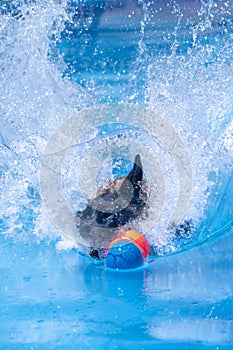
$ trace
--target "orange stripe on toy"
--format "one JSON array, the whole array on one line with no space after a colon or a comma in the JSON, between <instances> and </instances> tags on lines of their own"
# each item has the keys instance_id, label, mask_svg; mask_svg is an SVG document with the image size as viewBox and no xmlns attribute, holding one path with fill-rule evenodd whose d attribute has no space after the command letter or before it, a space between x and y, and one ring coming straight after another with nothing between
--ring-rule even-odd
<instances>
[{"instance_id":1,"label":"orange stripe on toy","mask_svg":"<svg viewBox=\"0 0 233 350\"><path fill-rule=\"evenodd\" d=\"M135 230L129 230L125 232L120 236L118 236L112 240L109 244L106 249L106 253L107 253L111 246L116 243L122 241L128 241L135 244L140 250L144 259L148 256L150 250L150 246L147 240L144 235Z\"/></svg>"},{"instance_id":2,"label":"orange stripe on toy","mask_svg":"<svg viewBox=\"0 0 233 350\"><path fill-rule=\"evenodd\" d=\"M124 237L130 238L133 242L135 244L139 247L141 251L144 258L145 259L148 255L150 250L150 246L147 240L144 235L135 230L129 230L124 233Z\"/></svg>"},{"instance_id":3,"label":"orange stripe on toy","mask_svg":"<svg viewBox=\"0 0 233 350\"><path fill-rule=\"evenodd\" d=\"M109 244L106 249L106 253L107 253L111 246L118 242L123 241L129 241L129 242L131 241L130 238L128 238L121 236L122 237L117 237L112 240Z\"/></svg>"}]
</instances>

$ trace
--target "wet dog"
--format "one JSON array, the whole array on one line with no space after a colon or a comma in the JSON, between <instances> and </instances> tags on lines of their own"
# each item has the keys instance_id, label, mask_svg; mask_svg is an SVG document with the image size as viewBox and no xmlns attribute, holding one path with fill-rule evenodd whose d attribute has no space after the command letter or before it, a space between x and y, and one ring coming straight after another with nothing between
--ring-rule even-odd
<instances>
[{"instance_id":1,"label":"wet dog","mask_svg":"<svg viewBox=\"0 0 233 350\"><path fill-rule=\"evenodd\" d=\"M129 224L141 215L142 215L147 205L148 198L147 195L146 182L143 178L143 170L140 155L136 155L133 167L127 176L122 177L115 180L105 189L98 191L96 198L89 202L85 210L77 212L77 223L80 229L80 234L87 243L94 247L105 247L116 234L118 228L124 225Z\"/></svg>"}]
</instances>

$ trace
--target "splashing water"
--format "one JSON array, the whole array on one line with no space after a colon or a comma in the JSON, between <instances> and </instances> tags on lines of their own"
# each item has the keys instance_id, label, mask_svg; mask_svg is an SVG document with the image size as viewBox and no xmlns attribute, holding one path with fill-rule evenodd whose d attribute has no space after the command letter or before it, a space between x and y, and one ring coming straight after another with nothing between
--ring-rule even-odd
<instances>
[{"instance_id":1,"label":"splashing water","mask_svg":"<svg viewBox=\"0 0 233 350\"><path fill-rule=\"evenodd\" d=\"M229 1L202 1L188 15L184 6L178 2L161 3L132 2L130 6L125 5L123 18L128 20L125 32L121 29L122 36L130 36L130 43L124 40L125 57L119 47L114 48L111 58L108 51L108 36L115 35L106 31L105 22L114 11L109 2L92 5L78 3L73 7L66 1L42 1L14 2L2 5L0 49L1 89L0 104L1 112L1 147L0 182L2 199L1 204L1 222L2 232L24 240L32 239L32 234L39 239L59 239L60 235L49 221L46 213L41 205L39 175L42 156L47 143L67 119L82 108L105 102L131 103L145 107L165 120L181 139L189 156L192 169L192 195L184 219L192 219L196 232L192 239L184 243L195 244L208 238L232 222L231 208L232 125L233 71L231 54L233 41L232 26L232 8ZM132 155L141 150L146 154L145 166L146 178L154 180L154 164L148 160L155 158L160 166L166 189L165 200L160 218L151 229L151 224L156 206L157 186L151 187L151 215L148 220L136 223L142 231L150 231L150 239L152 243L165 247L172 242L164 234L168 225L169 208L177 198L178 177L177 170L171 155L150 132L151 119L144 113L140 130L131 127L127 115L124 120L129 128L103 130L104 126L93 125L90 131L90 121L85 119L81 112L78 116L85 129L81 140L76 140L64 159L62 178L67 198L74 213L83 202L77 180L80 176L79 168L82 164L82 157L94 147L101 148L111 156L95 176L105 178L111 175L110 166L119 176L119 166L110 160L120 158L116 152L117 146L123 158L132 160ZM164 29L164 10L170 22ZM111 23L116 29L119 24L119 20ZM76 42L79 53L73 48ZM128 171L129 161L123 170ZM96 191L93 183L90 191ZM106 124L112 123L110 116ZM130 22L133 17L136 22Z\"/></svg>"},{"instance_id":2,"label":"splashing water","mask_svg":"<svg viewBox=\"0 0 233 350\"><path fill-rule=\"evenodd\" d=\"M85 94L81 88L62 78L58 68L60 60L57 65L52 64L50 59L52 40L58 40L59 32L63 29L66 16L64 5L51 1L47 2L39 1L40 2L16 3L15 11L4 14L1 18L1 89L2 93L0 98L1 110L1 154L1 186L3 198L1 212L4 232L26 233L28 222L31 230L40 231L40 227L35 222L37 217L40 213L39 186L38 173L42 151L48 139L64 119L68 117L74 110L81 107L85 99ZM46 220L43 215L42 220Z\"/></svg>"}]
</instances>

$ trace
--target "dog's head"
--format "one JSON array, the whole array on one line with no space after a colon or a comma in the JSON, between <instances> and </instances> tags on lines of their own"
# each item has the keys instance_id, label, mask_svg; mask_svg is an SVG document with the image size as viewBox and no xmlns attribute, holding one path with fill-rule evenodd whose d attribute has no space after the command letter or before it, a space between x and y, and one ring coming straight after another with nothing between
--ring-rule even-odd
<instances>
[{"instance_id":1,"label":"dog's head","mask_svg":"<svg viewBox=\"0 0 233 350\"><path fill-rule=\"evenodd\" d=\"M146 183L145 179L143 179L143 170L140 155L136 155L133 167L128 175L117 179L113 181L105 188L98 191L96 197L90 201L85 210L77 212L77 222L80 229L80 233L82 237L93 245L93 244L100 241L102 247L112 239L116 233L117 228L130 223L143 213L148 201Z\"/></svg>"}]
</instances>

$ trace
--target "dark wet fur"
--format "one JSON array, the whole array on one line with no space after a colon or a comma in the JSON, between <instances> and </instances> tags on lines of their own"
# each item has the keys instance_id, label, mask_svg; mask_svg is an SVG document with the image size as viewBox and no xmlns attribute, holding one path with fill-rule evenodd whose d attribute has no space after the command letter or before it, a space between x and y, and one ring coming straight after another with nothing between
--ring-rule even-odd
<instances>
[{"instance_id":1,"label":"dark wet fur","mask_svg":"<svg viewBox=\"0 0 233 350\"><path fill-rule=\"evenodd\" d=\"M189 238L191 237L192 225L192 220L185 220L184 222L177 227L176 226L175 233L176 238Z\"/></svg>"},{"instance_id":2,"label":"dark wet fur","mask_svg":"<svg viewBox=\"0 0 233 350\"><path fill-rule=\"evenodd\" d=\"M90 256L95 259L100 259L105 257L105 249L106 245L101 241L103 237L100 237L98 233L96 235L96 228L108 228L109 230L104 230L104 238L110 241L115 235L118 227L130 223L135 219L142 214L147 204L148 206L146 192L142 189L143 181L143 170L141 160L139 154L135 158L134 166L127 176L121 179L120 186L117 191L114 186L101 191L93 201L88 205L84 211L77 211L77 218L80 224L87 224L90 230L81 234L88 242L91 238L90 231L94 233L94 237L95 242L90 243ZM128 204L126 208L113 213L107 213L93 208L93 203L103 200L110 203L115 201L119 197L125 193L127 194L127 184L129 181L133 187L133 195L131 200ZM185 220L184 222L176 227L174 226L171 227L171 233L175 239L187 239L191 237L192 225L192 220ZM155 257L158 253L156 247L151 246L150 255Z\"/></svg>"},{"instance_id":3,"label":"dark wet fur","mask_svg":"<svg viewBox=\"0 0 233 350\"><path fill-rule=\"evenodd\" d=\"M113 228L113 229L126 224L137 218L143 211L147 203L141 198L142 191L141 187L141 183L143 179L143 172L141 160L139 155L136 155L133 168L125 179L122 183L119 190L117 191L111 188L104 191L95 198L93 202L88 205L84 211L77 211L77 218L82 221L89 222L94 226L102 227L107 228ZM110 213L94 209L92 203L103 200L109 202L113 202L122 194L127 193L127 185L130 181L133 187L133 194L132 198L128 204L127 207L115 212Z\"/></svg>"}]
</instances>

